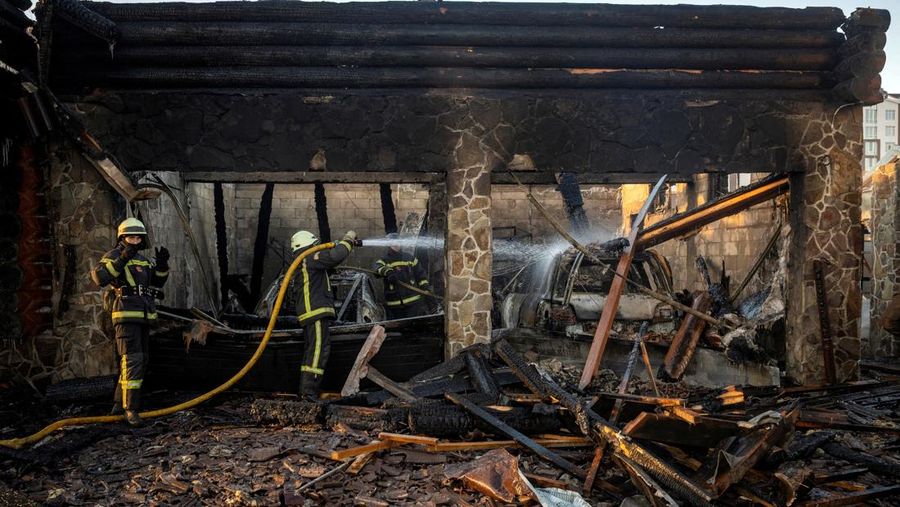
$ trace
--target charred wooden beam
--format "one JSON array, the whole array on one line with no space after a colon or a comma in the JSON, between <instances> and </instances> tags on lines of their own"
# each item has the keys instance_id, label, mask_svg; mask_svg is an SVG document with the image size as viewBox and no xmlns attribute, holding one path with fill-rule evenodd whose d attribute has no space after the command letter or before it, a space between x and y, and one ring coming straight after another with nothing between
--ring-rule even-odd
<instances>
[{"instance_id":1,"label":"charred wooden beam","mask_svg":"<svg viewBox=\"0 0 900 507\"><path fill-rule=\"evenodd\" d=\"M235 183L373 183L414 183L435 184L444 180L444 173L410 171L406 172L385 171L381 172L319 172L286 170L277 172L271 171L237 172L231 171L208 171L184 172L185 181ZM596 172L576 174L579 184L601 184L642 183L655 182L659 177L651 173L635 173L601 172ZM515 176L525 184L544 184L551 185L556 183L555 174L547 172L522 172ZM492 184L512 184L517 183L507 172L496 172L491 175ZM669 178L670 182L690 182L690 175L674 175Z\"/></svg>"},{"instance_id":2,"label":"charred wooden beam","mask_svg":"<svg viewBox=\"0 0 900 507\"><path fill-rule=\"evenodd\" d=\"M886 32L890 26L891 18L890 12L885 9L857 8L850 16L843 25L842 28L848 35L854 35L861 32Z\"/></svg>"},{"instance_id":3,"label":"charred wooden beam","mask_svg":"<svg viewBox=\"0 0 900 507\"><path fill-rule=\"evenodd\" d=\"M467 352L463 354L466 365L469 372L469 378L476 390L492 399L496 402L502 394L499 386L483 356L474 352Z\"/></svg>"},{"instance_id":4,"label":"charred wooden beam","mask_svg":"<svg viewBox=\"0 0 900 507\"><path fill-rule=\"evenodd\" d=\"M900 474L900 464L875 457L868 454L853 450L845 445L837 443L827 443L822 446L824 451L832 456L858 465L862 465L873 471L896 477Z\"/></svg>"},{"instance_id":5,"label":"charred wooden beam","mask_svg":"<svg viewBox=\"0 0 900 507\"><path fill-rule=\"evenodd\" d=\"M581 68L565 69L493 69L426 67L287 67L145 68L108 69L84 69L80 71L60 69L53 77L60 82L71 82L73 86L99 86L129 88L333 88L460 88L540 89L553 88L592 89L621 88L658 89L675 88L798 89L824 89L830 87L829 75L812 71L690 71L663 69L653 70L624 70Z\"/></svg>"},{"instance_id":6,"label":"charred wooden beam","mask_svg":"<svg viewBox=\"0 0 900 507\"><path fill-rule=\"evenodd\" d=\"M636 246L640 249L646 249L685 234L723 218L745 210L755 205L774 198L789 191L789 180L787 175L776 175L748 186L697 208L672 217L647 228L637 237Z\"/></svg>"},{"instance_id":7,"label":"charred wooden beam","mask_svg":"<svg viewBox=\"0 0 900 507\"><path fill-rule=\"evenodd\" d=\"M846 58L858 53L867 52L874 52L883 50L887 42L886 34L882 32L867 32L848 37L845 43L840 46L837 51L839 58Z\"/></svg>"},{"instance_id":8,"label":"charred wooden beam","mask_svg":"<svg viewBox=\"0 0 900 507\"><path fill-rule=\"evenodd\" d=\"M687 368L699 342L700 337L706 326L706 322L689 313L684 318L670 345L664 358L663 370L670 380L680 380ZM712 299L707 291L695 296L692 308L700 312L707 312L712 303Z\"/></svg>"},{"instance_id":9,"label":"charred wooden beam","mask_svg":"<svg viewBox=\"0 0 900 507\"><path fill-rule=\"evenodd\" d=\"M738 435L743 432L736 422L710 418L698 418L693 425L679 418L646 412L642 412L639 416L634 419L623 428L623 433L631 438L661 442L674 445L704 448L713 448L726 438Z\"/></svg>"},{"instance_id":10,"label":"charred wooden beam","mask_svg":"<svg viewBox=\"0 0 900 507\"><path fill-rule=\"evenodd\" d=\"M860 52L841 60L834 70L835 76L837 80L841 81L852 78L857 76L877 74L883 69L886 63L886 53L882 50L869 52Z\"/></svg>"},{"instance_id":11,"label":"charred wooden beam","mask_svg":"<svg viewBox=\"0 0 900 507\"><path fill-rule=\"evenodd\" d=\"M864 105L876 105L884 100L881 90L881 77L877 74L868 74L854 77L839 83L833 87L833 94L836 98Z\"/></svg>"},{"instance_id":12,"label":"charred wooden beam","mask_svg":"<svg viewBox=\"0 0 900 507\"><path fill-rule=\"evenodd\" d=\"M54 63L95 65L104 62L117 66L173 67L248 66L316 66L349 65L370 67L387 66L576 68L699 69L830 70L837 64L836 50L832 48L812 49L718 49L659 48L652 51L630 48L473 47L411 46L216 46L120 46L111 54L107 48L76 46L60 47L54 54Z\"/></svg>"},{"instance_id":13,"label":"charred wooden beam","mask_svg":"<svg viewBox=\"0 0 900 507\"><path fill-rule=\"evenodd\" d=\"M565 26L506 26L465 24L453 25L427 25L351 24L284 22L187 22L180 20L163 22L118 22L117 27L121 32L119 43L130 46L147 45L228 45L232 46L267 45L404 45L553 47L712 48L721 47L724 40L731 48L823 48L840 46L844 39L843 35L833 30L788 29L756 29L677 28L656 29L651 26L636 28ZM77 43L80 34L61 31L59 44Z\"/></svg>"},{"instance_id":14,"label":"charred wooden beam","mask_svg":"<svg viewBox=\"0 0 900 507\"><path fill-rule=\"evenodd\" d=\"M834 30L846 20L841 9L826 7L810 7L802 9L725 6L657 5L649 6L593 4L589 5L542 3L497 3L455 2L451 4L358 2L351 4L261 2L250 7L239 4L188 4L174 3L163 5L148 3L128 5L104 2L84 2L91 9L119 21L180 21L187 19L202 21L254 21L273 22L304 21L310 19L327 19L333 22L357 24L376 20L381 23L470 24L474 21L495 25L537 25L685 27L752 28L813 28Z\"/></svg>"},{"instance_id":15,"label":"charred wooden beam","mask_svg":"<svg viewBox=\"0 0 900 507\"><path fill-rule=\"evenodd\" d=\"M585 471L569 461L550 451L525 435L509 426L490 413L461 396L451 393L447 393L446 398L456 404L464 408L477 417L489 424L499 432L510 437L518 443L530 449L543 459L555 465L561 469L579 478L585 478Z\"/></svg>"},{"instance_id":16,"label":"charred wooden beam","mask_svg":"<svg viewBox=\"0 0 900 507\"><path fill-rule=\"evenodd\" d=\"M598 323L579 383L579 388L583 389L589 385L600 366L614 318L618 308L618 303L624 288L634 255L640 249L634 244L650 206L667 178L665 174L658 181L632 222L628 240L630 246L625 248L616 268L615 277L612 282Z\"/></svg>"},{"instance_id":17,"label":"charred wooden beam","mask_svg":"<svg viewBox=\"0 0 900 507\"><path fill-rule=\"evenodd\" d=\"M797 507L838 507L864 504L871 500L893 496L900 495L900 485L875 487L843 495L834 496L824 499L815 500L799 503Z\"/></svg>"}]
</instances>

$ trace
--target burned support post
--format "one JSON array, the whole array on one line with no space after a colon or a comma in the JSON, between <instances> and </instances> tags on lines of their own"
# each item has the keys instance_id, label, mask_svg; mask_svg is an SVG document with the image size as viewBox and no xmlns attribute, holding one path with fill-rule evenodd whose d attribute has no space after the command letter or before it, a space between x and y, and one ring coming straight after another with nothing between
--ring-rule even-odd
<instances>
[{"instance_id":1,"label":"burned support post","mask_svg":"<svg viewBox=\"0 0 900 507\"><path fill-rule=\"evenodd\" d=\"M268 243L268 238L274 191L274 184L268 183L265 187L261 199L257 224L257 232L254 244L250 286L251 297L253 301L258 301L260 297L261 287L265 256Z\"/></svg>"},{"instance_id":2,"label":"burned support post","mask_svg":"<svg viewBox=\"0 0 900 507\"><path fill-rule=\"evenodd\" d=\"M706 322L697 318L693 315L685 315L680 326L673 339L664 359L663 370L670 379L679 380L683 375L695 351L701 335L706 326ZM695 296L692 308L699 311L704 312L708 310L712 301L708 293L704 292Z\"/></svg>"},{"instance_id":3,"label":"burned support post","mask_svg":"<svg viewBox=\"0 0 900 507\"><path fill-rule=\"evenodd\" d=\"M379 188L385 235L386 234L394 233L398 231L398 226L397 221L390 183L380 183Z\"/></svg>"},{"instance_id":4,"label":"burned support post","mask_svg":"<svg viewBox=\"0 0 900 507\"><path fill-rule=\"evenodd\" d=\"M499 386L483 356L474 351L467 351L462 354L468 370L470 380L477 391L496 401L501 396L501 391Z\"/></svg>"},{"instance_id":5,"label":"burned support post","mask_svg":"<svg viewBox=\"0 0 900 507\"><path fill-rule=\"evenodd\" d=\"M623 291L634 254L638 251L635 241L642 227L643 221L649 209L650 205L656 197L666 179L665 174L659 180L634 219L628 239L630 245L625 248L616 270L616 275L611 284L584 368L579 384L579 388L583 389L588 386L599 368L617 310L619 300Z\"/></svg>"},{"instance_id":6,"label":"burned support post","mask_svg":"<svg viewBox=\"0 0 900 507\"><path fill-rule=\"evenodd\" d=\"M328 218L326 192L323 183L314 183L314 197L320 241L325 242L331 241L331 232Z\"/></svg>"},{"instance_id":7,"label":"burned support post","mask_svg":"<svg viewBox=\"0 0 900 507\"><path fill-rule=\"evenodd\" d=\"M575 233L581 233L589 229L589 222L583 207L584 203L577 177L575 173L560 173L558 176L558 190L563 198L565 206L565 210L570 222L572 229Z\"/></svg>"},{"instance_id":8,"label":"burned support post","mask_svg":"<svg viewBox=\"0 0 900 507\"><path fill-rule=\"evenodd\" d=\"M226 230L224 194L222 183L214 183L214 210L215 220L216 250L219 268L219 283L221 291L221 303L224 307L228 300L228 289L226 285L229 270L228 255L227 251L228 247L228 238Z\"/></svg>"}]
</instances>

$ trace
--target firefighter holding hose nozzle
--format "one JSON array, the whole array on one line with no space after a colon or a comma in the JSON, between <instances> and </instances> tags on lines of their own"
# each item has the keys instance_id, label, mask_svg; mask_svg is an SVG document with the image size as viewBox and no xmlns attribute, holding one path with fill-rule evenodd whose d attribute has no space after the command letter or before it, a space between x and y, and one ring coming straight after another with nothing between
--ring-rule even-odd
<instances>
[{"instance_id":1,"label":"firefighter holding hose nozzle","mask_svg":"<svg viewBox=\"0 0 900 507\"><path fill-rule=\"evenodd\" d=\"M149 324L157 319L155 299L163 297L159 290L167 281L169 268L169 251L164 247L156 248L154 264L139 252L149 247L146 228L140 220L129 217L117 227L117 247L104 254L91 273L92 280L101 288L109 285L113 289L104 295L104 307L110 312L115 331L117 353L120 359L120 372L115 394L112 415L124 414L127 422L133 426L141 425L142 421L139 415L142 383L149 358Z\"/></svg>"},{"instance_id":2,"label":"firefighter holding hose nozzle","mask_svg":"<svg viewBox=\"0 0 900 507\"><path fill-rule=\"evenodd\" d=\"M341 264L350 254L354 246L361 246L362 242L354 231L348 231L334 248L320 251L303 260L298 270L297 279L295 284L298 320L304 327L305 346L301 368L301 377L299 393L303 399L314 402L318 400L322 380L330 353L330 336L329 327L336 315L334 308L334 294L327 271ZM309 231L300 230L291 237L291 250L296 255L319 243L319 238Z\"/></svg>"}]
</instances>

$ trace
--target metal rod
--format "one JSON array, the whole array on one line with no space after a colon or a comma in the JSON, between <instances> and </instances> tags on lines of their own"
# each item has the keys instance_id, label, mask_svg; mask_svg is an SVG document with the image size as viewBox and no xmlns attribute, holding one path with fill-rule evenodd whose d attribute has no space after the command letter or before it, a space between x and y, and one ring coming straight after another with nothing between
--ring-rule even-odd
<instances>
[{"instance_id":1,"label":"metal rod","mask_svg":"<svg viewBox=\"0 0 900 507\"><path fill-rule=\"evenodd\" d=\"M729 303L733 304L752 279L762 265L764 261L775 245L780 235L782 227L781 220L775 227L774 233L771 236L768 243L738 287L733 295L729 299Z\"/></svg>"}]
</instances>

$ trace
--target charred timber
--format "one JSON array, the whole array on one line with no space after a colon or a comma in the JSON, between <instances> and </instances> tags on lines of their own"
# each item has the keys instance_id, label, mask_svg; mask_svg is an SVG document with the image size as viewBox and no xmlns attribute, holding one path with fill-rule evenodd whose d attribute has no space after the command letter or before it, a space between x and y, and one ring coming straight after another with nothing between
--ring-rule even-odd
<instances>
[{"instance_id":1,"label":"charred timber","mask_svg":"<svg viewBox=\"0 0 900 507\"><path fill-rule=\"evenodd\" d=\"M716 48L817 48L838 47L844 40L843 35L835 31L813 30L686 29L558 27L455 25L390 25L382 24L346 25L327 23L286 23L140 22L121 22L116 26L121 32L120 43L124 45L231 45L235 46L284 45L415 45L555 47ZM60 46L84 40L82 34L59 25Z\"/></svg>"},{"instance_id":2,"label":"charred timber","mask_svg":"<svg viewBox=\"0 0 900 507\"><path fill-rule=\"evenodd\" d=\"M884 100L881 90L881 77L877 74L869 75L858 76L839 83L833 88L833 94L837 99L852 103L860 103L863 105L876 105Z\"/></svg>"},{"instance_id":3,"label":"charred timber","mask_svg":"<svg viewBox=\"0 0 900 507\"><path fill-rule=\"evenodd\" d=\"M227 67L210 69L138 68L105 71L84 69L80 73L72 69L56 77L66 81L98 86L161 88L212 88L235 87L262 88L421 88L489 88L522 89L568 88L583 89L626 88L649 89L684 88L784 89L823 89L829 87L828 74L819 72L751 71L610 70L606 69L482 69L430 67L418 68L393 67L389 68L277 67Z\"/></svg>"},{"instance_id":4,"label":"charred timber","mask_svg":"<svg viewBox=\"0 0 900 507\"><path fill-rule=\"evenodd\" d=\"M578 67L648 69L693 69L830 70L837 64L836 50L830 48L785 50L781 49L677 49L661 48L650 51L632 48L567 48L400 46L367 47L355 46L120 46L112 53L106 48L91 48L72 46L59 48L55 55L57 61L87 63L110 61L121 66L167 66L180 67L203 66L316 66L349 65L371 67L384 66L490 67L567 68Z\"/></svg>"},{"instance_id":5,"label":"charred timber","mask_svg":"<svg viewBox=\"0 0 900 507\"><path fill-rule=\"evenodd\" d=\"M841 9L824 7L798 9L719 6L664 5L642 6L585 5L548 3L505 3L455 2L451 4L403 2L399 3L359 2L344 4L263 1L254 3L252 7L238 3L223 3L194 5L185 3L153 4L116 4L104 2L84 2L88 7L113 19L125 21L178 21L186 19L201 21L301 21L309 19L328 19L334 22L355 24L377 20L382 23L470 24L474 19L483 24L502 25L517 24L530 25L613 26L751 28L809 28L836 29L846 20Z\"/></svg>"},{"instance_id":6,"label":"charred timber","mask_svg":"<svg viewBox=\"0 0 900 507\"><path fill-rule=\"evenodd\" d=\"M867 75L878 74L884 67L886 63L886 55L883 50L872 52L861 52L841 60L835 69L835 78L841 81L862 75Z\"/></svg>"},{"instance_id":7,"label":"charred timber","mask_svg":"<svg viewBox=\"0 0 900 507\"><path fill-rule=\"evenodd\" d=\"M866 32L886 32L890 25L891 20L890 11L883 9L857 8L849 17L842 27L845 33L849 35Z\"/></svg>"},{"instance_id":8,"label":"charred timber","mask_svg":"<svg viewBox=\"0 0 900 507\"><path fill-rule=\"evenodd\" d=\"M843 59L861 52L872 52L884 49L887 39L885 33L876 32L874 33L865 33L849 37L846 42L838 48L838 56Z\"/></svg>"}]
</instances>

